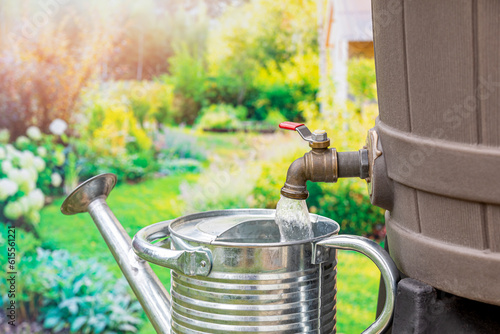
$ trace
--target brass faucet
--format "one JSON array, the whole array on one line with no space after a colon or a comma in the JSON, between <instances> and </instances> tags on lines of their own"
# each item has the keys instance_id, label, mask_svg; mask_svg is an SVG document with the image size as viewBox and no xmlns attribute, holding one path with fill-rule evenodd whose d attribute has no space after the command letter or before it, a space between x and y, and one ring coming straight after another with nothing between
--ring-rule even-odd
<instances>
[{"instance_id":1,"label":"brass faucet","mask_svg":"<svg viewBox=\"0 0 500 334\"><path fill-rule=\"evenodd\" d=\"M286 181L281 190L282 195L292 199L303 200L307 198L309 194L307 190L307 181L318 182L337 182L338 178L353 177L359 177L365 180L369 175L369 163L368 150L364 148L358 151L346 152L337 152L335 148L329 148L330 144L330 140L325 130L316 130L312 133L303 123L283 122L278 126L283 129L292 130L297 131L303 139L309 143L311 151L304 154L304 156L294 161L290 166L287 173Z\"/></svg>"}]
</instances>

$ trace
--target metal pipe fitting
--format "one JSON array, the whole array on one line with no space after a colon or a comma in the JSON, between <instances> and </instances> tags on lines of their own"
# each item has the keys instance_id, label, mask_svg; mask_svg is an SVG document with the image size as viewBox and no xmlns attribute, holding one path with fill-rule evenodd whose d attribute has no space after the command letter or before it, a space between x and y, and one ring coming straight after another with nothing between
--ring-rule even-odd
<instances>
[{"instance_id":1,"label":"metal pipe fitting","mask_svg":"<svg viewBox=\"0 0 500 334\"><path fill-rule=\"evenodd\" d=\"M341 178L354 177L358 177L362 179L366 179L369 175L369 157L367 149L360 149L359 151L339 152L337 153L338 163L338 177Z\"/></svg>"}]
</instances>

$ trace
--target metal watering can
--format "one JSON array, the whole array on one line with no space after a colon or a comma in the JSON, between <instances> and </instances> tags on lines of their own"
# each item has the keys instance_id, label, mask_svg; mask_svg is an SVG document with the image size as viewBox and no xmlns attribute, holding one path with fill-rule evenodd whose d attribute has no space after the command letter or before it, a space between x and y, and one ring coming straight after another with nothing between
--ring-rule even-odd
<instances>
[{"instance_id":1,"label":"metal watering can","mask_svg":"<svg viewBox=\"0 0 500 334\"><path fill-rule=\"evenodd\" d=\"M336 249L357 251L369 257L380 269L387 293L382 314L362 333L381 333L391 322L399 273L389 255L373 241L358 236L338 235L339 225L331 219L311 214L314 239L281 243L278 228L274 221L274 210L252 209L223 210L194 214L151 225L139 231L132 241L107 205L106 199L118 180L114 174L102 174L88 180L76 188L63 203L61 210L66 215L89 212L155 329L159 333L336 333ZM171 297L153 272L148 262L172 269Z\"/></svg>"}]
</instances>

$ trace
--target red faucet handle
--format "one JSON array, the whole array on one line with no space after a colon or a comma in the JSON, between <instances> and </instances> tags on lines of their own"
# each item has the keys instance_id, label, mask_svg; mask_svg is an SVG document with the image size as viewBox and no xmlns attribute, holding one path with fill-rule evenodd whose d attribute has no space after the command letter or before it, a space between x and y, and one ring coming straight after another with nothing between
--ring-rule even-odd
<instances>
[{"instance_id":1,"label":"red faucet handle","mask_svg":"<svg viewBox=\"0 0 500 334\"><path fill-rule=\"evenodd\" d=\"M301 123L289 122L283 122L279 124L280 128L289 130L293 130L297 131L304 140L310 142L311 144L314 140L312 138L312 134L310 130L305 125Z\"/></svg>"},{"instance_id":2,"label":"red faucet handle","mask_svg":"<svg viewBox=\"0 0 500 334\"><path fill-rule=\"evenodd\" d=\"M279 124L279 128L289 130L294 130L294 131L299 127L305 125L301 123L290 122L286 121Z\"/></svg>"}]
</instances>

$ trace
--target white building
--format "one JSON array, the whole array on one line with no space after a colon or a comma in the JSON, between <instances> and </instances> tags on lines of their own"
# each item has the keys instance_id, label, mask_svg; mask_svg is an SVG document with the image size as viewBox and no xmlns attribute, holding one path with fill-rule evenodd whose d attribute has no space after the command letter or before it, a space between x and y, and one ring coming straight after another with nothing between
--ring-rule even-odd
<instances>
[{"instance_id":1,"label":"white building","mask_svg":"<svg viewBox=\"0 0 500 334\"><path fill-rule=\"evenodd\" d=\"M371 7L371 0L328 0L324 31L324 42L327 49L331 73L335 86L335 99L337 103L343 105L348 97L347 68L347 62L350 57L361 56L370 57L374 57L373 44L373 37Z\"/></svg>"}]
</instances>

